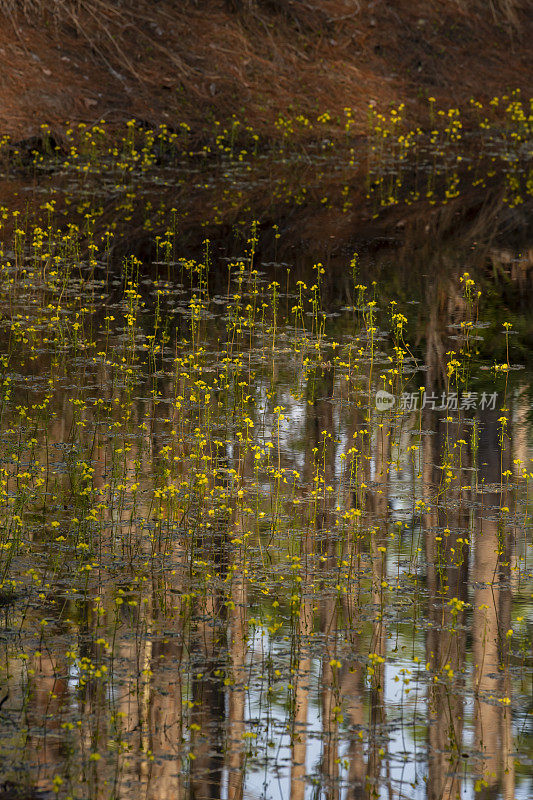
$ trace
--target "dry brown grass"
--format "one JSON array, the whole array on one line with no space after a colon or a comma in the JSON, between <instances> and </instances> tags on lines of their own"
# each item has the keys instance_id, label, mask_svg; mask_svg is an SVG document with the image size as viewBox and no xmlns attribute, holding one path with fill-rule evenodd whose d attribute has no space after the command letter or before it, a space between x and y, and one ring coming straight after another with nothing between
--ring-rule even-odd
<instances>
[{"instance_id":1,"label":"dry brown grass","mask_svg":"<svg viewBox=\"0 0 533 800\"><path fill-rule=\"evenodd\" d=\"M519 23L519 14L523 7L520 0L490 0L491 11L496 19L500 16L513 25L518 27Z\"/></svg>"},{"instance_id":2,"label":"dry brown grass","mask_svg":"<svg viewBox=\"0 0 533 800\"><path fill-rule=\"evenodd\" d=\"M186 120L199 135L212 118L228 120L232 114L248 120L266 136L278 137L277 116L294 117L301 113L312 119L327 109L340 123L327 136L342 130L344 107L356 109L354 133L365 135L369 99L381 108L405 100L412 120L424 123L428 96L435 96L440 104L452 104L468 109L470 96L486 100L511 86L530 91L531 62L527 44L533 34L533 20L525 13L527 0L397 0L377 3L370 0L111 0L0 0L0 51L5 51L0 110L0 130L33 131L38 120L60 125L65 120L142 118L150 124ZM306 128L298 128L296 135L306 138Z\"/></svg>"},{"instance_id":3,"label":"dry brown grass","mask_svg":"<svg viewBox=\"0 0 533 800\"><path fill-rule=\"evenodd\" d=\"M64 15L68 18L74 13L79 14L82 10L92 8L96 10L103 6L112 6L117 7L122 4L119 2L109 3L105 3L100 0L0 0L0 11L7 15L12 15L21 13L30 20L35 20L38 16L49 14L56 16L60 16Z\"/></svg>"},{"instance_id":4,"label":"dry brown grass","mask_svg":"<svg viewBox=\"0 0 533 800\"><path fill-rule=\"evenodd\" d=\"M457 0L457 4L462 11L476 13L480 15L489 14L496 23L505 23L516 29L520 28L520 13L524 8L524 4L523 0Z\"/></svg>"},{"instance_id":5,"label":"dry brown grass","mask_svg":"<svg viewBox=\"0 0 533 800\"><path fill-rule=\"evenodd\" d=\"M66 26L74 30L77 35L85 40L93 51L97 53L113 74L117 74L117 68L139 81L144 81L134 62L135 49L131 47L132 39L140 46L146 45L155 50L171 65L174 72L186 86L194 76L194 69L187 68L174 49L167 47L153 35L150 27L153 23L151 3L140 0L0 0L0 13L14 22L15 31L21 18L32 26L37 28L45 19L52 22L52 30L58 31ZM178 16L171 7L167 11L157 8L159 23L162 19L169 25L174 26ZM187 0L180 5L187 6Z\"/></svg>"}]
</instances>

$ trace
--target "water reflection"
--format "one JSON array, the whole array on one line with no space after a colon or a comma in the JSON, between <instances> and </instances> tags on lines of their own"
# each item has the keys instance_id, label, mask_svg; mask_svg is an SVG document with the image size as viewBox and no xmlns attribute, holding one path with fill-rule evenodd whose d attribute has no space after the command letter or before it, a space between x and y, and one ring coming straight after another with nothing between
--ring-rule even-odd
<instances>
[{"instance_id":1,"label":"water reflection","mask_svg":"<svg viewBox=\"0 0 533 800\"><path fill-rule=\"evenodd\" d=\"M13 394L4 407L4 558L5 609L1 646L4 682L9 693L2 709L2 780L67 797L176 798L329 798L529 798L530 779L517 769L524 684L532 668L520 617L531 591L528 477L532 462L524 387L505 372L498 386L503 398L497 409L375 409L374 394L384 381L396 392L424 384L427 396L448 390L450 355L459 353L457 328L473 311L462 291L431 287L423 339L400 356L377 323L369 301L325 323L311 302L300 327L273 316L279 305L250 320L268 299L269 285L244 281L238 315L235 302L217 316L213 299L198 289L188 303L189 317L155 349L148 321L99 335L93 347L70 343L61 349L48 328L32 371L52 376L51 391L13 371ZM489 388L483 373L460 327L462 356L479 391ZM172 286L157 284L153 291L172 295ZM131 285L123 301L131 317Z\"/></svg>"}]
</instances>

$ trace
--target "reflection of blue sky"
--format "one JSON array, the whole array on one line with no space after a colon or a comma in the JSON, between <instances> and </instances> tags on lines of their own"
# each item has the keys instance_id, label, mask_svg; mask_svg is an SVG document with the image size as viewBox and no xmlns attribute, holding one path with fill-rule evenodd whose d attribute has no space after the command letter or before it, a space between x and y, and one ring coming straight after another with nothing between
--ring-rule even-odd
<instances>
[{"instance_id":1,"label":"reflection of blue sky","mask_svg":"<svg viewBox=\"0 0 533 800\"><path fill-rule=\"evenodd\" d=\"M247 661L250 677L246 708L247 729L258 734L252 746L259 756L258 762L254 757L249 761L244 798L264 798L268 800L290 800L291 758L290 735L286 729L290 717L284 705L287 695L286 685L289 680L290 642L280 637L272 638L266 629L255 628L250 638ZM426 800L428 772L427 757L427 696L428 676L425 669L425 648L423 631L419 631L413 648L411 625L399 632L396 644L400 650L408 648L419 660L389 654L385 665L384 702L387 717L385 734L387 742L379 794L380 799L389 800L389 780L395 799ZM304 679L304 685L309 687L307 719L306 771L307 777L306 800L327 797L321 774L323 727L321 708L322 674L322 659L313 656L310 660L310 676ZM339 760L340 800L348 796L346 760L351 738L359 732L349 728L348 714L344 713L345 722L339 726L338 753ZM465 694L463 730L461 752L471 753L474 746L475 703L471 695ZM476 800L475 778L468 775L469 760L458 758L462 777L462 800ZM282 675L274 679L272 701L267 701L268 679L264 662L272 658L272 670L278 669ZM518 776L514 800L531 800L530 786ZM519 736L523 720L514 719L514 739ZM368 751L368 730L364 729L365 762ZM365 709L365 726L368 722L368 699L362 698ZM343 713L353 698L348 696L343 699ZM368 696L369 684L365 682L364 694ZM508 800L502 795L493 795L498 800ZM471 664L466 660L467 672L471 672Z\"/></svg>"}]
</instances>

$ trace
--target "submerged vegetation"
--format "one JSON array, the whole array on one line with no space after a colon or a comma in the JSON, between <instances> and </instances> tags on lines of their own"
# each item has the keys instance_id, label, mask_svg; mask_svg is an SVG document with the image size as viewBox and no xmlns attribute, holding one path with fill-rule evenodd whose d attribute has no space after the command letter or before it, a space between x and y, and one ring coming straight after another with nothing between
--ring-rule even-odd
<instances>
[{"instance_id":1,"label":"submerged vegetation","mask_svg":"<svg viewBox=\"0 0 533 800\"><path fill-rule=\"evenodd\" d=\"M281 259L288 215L298 206L350 215L358 202L371 220L399 209L445 207L472 191L495 191L509 216L531 203L531 109L515 94L483 106L471 103L476 125L464 125L458 110L433 111L431 130L408 130L400 109L369 112L370 135L363 145L351 134L352 115L278 118L282 143L262 139L250 125L235 118L195 137L185 124L153 130L132 120L119 135L104 124L72 126L61 143L47 129L25 150L5 138L1 148L5 181L33 180L31 200L4 207L0 276L0 408L2 445L0 459L0 778L7 793L75 798L414 798L531 797L531 687L532 507L530 308L511 310L491 294L490 269L476 270L459 258L447 274L425 274L421 297L401 295L372 279L363 254L346 254L341 287L325 260L297 266ZM520 248L498 266L523 294L530 290L530 256ZM344 128L343 142L326 134L332 124ZM307 142L293 136L295 125L310 130Z\"/></svg>"}]
</instances>

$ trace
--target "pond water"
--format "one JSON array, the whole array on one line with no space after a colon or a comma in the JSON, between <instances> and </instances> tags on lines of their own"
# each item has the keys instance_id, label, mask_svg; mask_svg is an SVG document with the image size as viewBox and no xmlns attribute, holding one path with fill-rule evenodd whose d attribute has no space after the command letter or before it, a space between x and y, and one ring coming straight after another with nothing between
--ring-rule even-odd
<instances>
[{"instance_id":1,"label":"pond water","mask_svg":"<svg viewBox=\"0 0 533 800\"><path fill-rule=\"evenodd\" d=\"M5 142L3 236L0 264L1 415L0 494L0 797L264 799L477 798L525 800L533 796L532 652L533 586L532 299L530 141L515 107L516 127L496 126L479 151L460 139L457 115L445 115L441 133L378 145L360 167L356 143L257 152L236 145L235 124L199 149L131 124L115 154L104 130L82 130L68 155L43 142L27 162Z\"/></svg>"}]
</instances>

